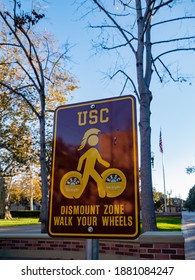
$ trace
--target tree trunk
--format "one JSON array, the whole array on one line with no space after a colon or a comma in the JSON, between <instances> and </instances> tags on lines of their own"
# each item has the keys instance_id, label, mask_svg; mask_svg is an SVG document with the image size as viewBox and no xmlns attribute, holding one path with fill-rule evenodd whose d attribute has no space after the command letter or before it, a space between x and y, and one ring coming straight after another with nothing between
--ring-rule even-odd
<instances>
[{"instance_id":1,"label":"tree trunk","mask_svg":"<svg viewBox=\"0 0 195 280\"><path fill-rule=\"evenodd\" d=\"M142 221L143 231L152 231L156 230L156 226L155 211L153 199L152 181L151 166L151 141L150 112L150 106L152 98L152 94L149 89L151 79L152 69L151 51L150 32L150 22L145 22L145 18L143 15L143 11L141 1L136 1L137 22L138 32L138 40L136 56L137 75L138 89L140 97L140 125L139 123L140 130L141 150L140 148L141 158L141 194L142 216ZM146 34L146 41L144 41L144 37ZM146 55L146 61L144 59L144 55ZM146 45L146 54L144 51Z\"/></svg>"},{"instance_id":2,"label":"tree trunk","mask_svg":"<svg viewBox=\"0 0 195 280\"><path fill-rule=\"evenodd\" d=\"M8 192L6 183L4 178L2 177L0 177L0 218L3 219L9 220L13 218L12 217L9 206L9 192Z\"/></svg>"},{"instance_id":3,"label":"tree trunk","mask_svg":"<svg viewBox=\"0 0 195 280\"><path fill-rule=\"evenodd\" d=\"M12 217L9 206L7 204L5 207L4 219L7 220L12 220Z\"/></svg>"},{"instance_id":4,"label":"tree trunk","mask_svg":"<svg viewBox=\"0 0 195 280\"><path fill-rule=\"evenodd\" d=\"M4 219L5 213L5 181L3 177L0 177L0 219Z\"/></svg>"},{"instance_id":5,"label":"tree trunk","mask_svg":"<svg viewBox=\"0 0 195 280\"><path fill-rule=\"evenodd\" d=\"M156 225L155 212L153 198L152 180L151 167L151 138L150 115L150 110L151 96L150 92L141 95L140 108L140 123L139 123L141 143L141 189L142 221L143 231L153 231L157 230Z\"/></svg>"},{"instance_id":6,"label":"tree trunk","mask_svg":"<svg viewBox=\"0 0 195 280\"><path fill-rule=\"evenodd\" d=\"M40 120L40 157L41 171L42 191L42 196L41 215L41 232L43 233L47 233L48 217L48 184L47 173L46 154L45 134L45 117L43 113L42 115L39 120Z\"/></svg>"}]
</instances>

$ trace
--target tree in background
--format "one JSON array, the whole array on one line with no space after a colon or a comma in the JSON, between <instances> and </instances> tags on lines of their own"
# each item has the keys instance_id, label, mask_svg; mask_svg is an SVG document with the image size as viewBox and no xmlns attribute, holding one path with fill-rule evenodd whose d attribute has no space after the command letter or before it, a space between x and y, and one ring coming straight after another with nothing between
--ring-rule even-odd
<instances>
[{"instance_id":1,"label":"tree in background","mask_svg":"<svg viewBox=\"0 0 195 280\"><path fill-rule=\"evenodd\" d=\"M46 118L48 113L58 105L66 102L66 95L70 94L77 86L77 84L73 76L66 70L67 66L67 59L68 45L66 45L62 51L55 47L55 42L50 35L36 32L37 25L42 18L44 18L44 14L32 7L29 12L23 12L20 1L12 0L12 7L7 7L0 2L1 6L0 11L0 69L3 79L0 79L0 91L10 97L15 99L17 103L23 102L23 105L29 113L29 118L36 117L39 127L39 138L37 147L39 155L41 174L42 196L41 219L41 232L47 232L48 206L48 172L46 146Z\"/></svg>"},{"instance_id":2,"label":"tree in background","mask_svg":"<svg viewBox=\"0 0 195 280\"><path fill-rule=\"evenodd\" d=\"M9 192L10 184L14 176L23 170L24 171L35 159L35 155L33 147L30 129L27 123L27 115L22 102L17 102L18 100L9 96L7 96L4 92L0 92L0 117L1 121L0 128L0 177L3 178L3 184L0 188L4 190L0 198L0 202L3 206L1 207L0 218L11 219L11 215L9 207ZM2 72L1 75L1 80L2 78Z\"/></svg>"},{"instance_id":3,"label":"tree in background","mask_svg":"<svg viewBox=\"0 0 195 280\"><path fill-rule=\"evenodd\" d=\"M190 15L182 8L179 16L175 16L174 12L181 1L169 0L115 0L111 1L91 0L78 0L79 6L87 9L86 15L90 17L90 10L93 16L92 21L98 22L90 25L93 30L99 31L99 34L95 33L94 46L97 53L100 50L114 54L117 60L112 59L115 64L108 75L111 80L119 78L120 81L123 81L120 95L124 93L132 93L136 96L139 103L140 113L139 119L140 139L141 173L141 194L143 231L150 231L156 230L156 223L153 199L151 165L151 129L150 122L152 94L151 84L154 74L161 83L170 81L177 82L182 82L186 81L185 76L180 73L177 66L171 63L174 59L174 54L181 54L186 51L190 53L195 50L194 29L190 27L190 23L194 21L195 15ZM162 33L162 28L166 28L166 32ZM177 27L182 25L182 29Z\"/></svg>"},{"instance_id":4,"label":"tree in background","mask_svg":"<svg viewBox=\"0 0 195 280\"><path fill-rule=\"evenodd\" d=\"M189 191L189 193L187 199L185 203L185 208L186 208L190 211L194 211L195 209L195 184Z\"/></svg>"},{"instance_id":5,"label":"tree in background","mask_svg":"<svg viewBox=\"0 0 195 280\"><path fill-rule=\"evenodd\" d=\"M164 194L161 192L157 192L155 188L153 190L153 199L154 203L155 211L160 211L158 210L162 211L164 207Z\"/></svg>"},{"instance_id":6,"label":"tree in background","mask_svg":"<svg viewBox=\"0 0 195 280\"><path fill-rule=\"evenodd\" d=\"M39 177L37 172L33 171L37 169L34 165L28 172L28 173L21 174L15 177L12 181L10 185L9 196L10 194L10 203L12 203L16 205L21 205L26 207L31 210L34 210L34 204L41 206L41 190L40 177Z\"/></svg>"},{"instance_id":7,"label":"tree in background","mask_svg":"<svg viewBox=\"0 0 195 280\"><path fill-rule=\"evenodd\" d=\"M190 175L190 174L195 173L195 166L188 166L186 169L186 173Z\"/></svg>"}]
</instances>

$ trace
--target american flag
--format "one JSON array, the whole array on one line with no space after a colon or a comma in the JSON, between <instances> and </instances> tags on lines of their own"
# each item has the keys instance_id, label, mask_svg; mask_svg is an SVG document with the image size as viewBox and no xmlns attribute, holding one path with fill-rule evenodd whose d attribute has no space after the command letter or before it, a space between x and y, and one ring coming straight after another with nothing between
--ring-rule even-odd
<instances>
[{"instance_id":1,"label":"american flag","mask_svg":"<svg viewBox=\"0 0 195 280\"><path fill-rule=\"evenodd\" d=\"M163 149L162 140L162 136L161 131L160 129L160 133L159 142L160 152L163 153Z\"/></svg>"}]
</instances>

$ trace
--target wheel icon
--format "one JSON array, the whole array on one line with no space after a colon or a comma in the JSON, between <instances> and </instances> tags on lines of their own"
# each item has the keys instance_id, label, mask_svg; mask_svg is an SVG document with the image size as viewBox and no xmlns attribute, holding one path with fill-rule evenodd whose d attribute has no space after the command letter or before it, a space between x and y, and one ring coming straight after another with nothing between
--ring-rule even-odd
<instances>
[{"instance_id":1,"label":"wheel icon","mask_svg":"<svg viewBox=\"0 0 195 280\"><path fill-rule=\"evenodd\" d=\"M64 197L72 199L73 198L79 198L81 195L83 191L82 184L82 174L76 171L70 171L63 176L60 182L60 190Z\"/></svg>"},{"instance_id":2,"label":"wheel icon","mask_svg":"<svg viewBox=\"0 0 195 280\"><path fill-rule=\"evenodd\" d=\"M126 178L124 174L121 170L114 168L110 168L103 172L101 175L103 179L103 187L108 197L116 197L118 196L125 190L126 186Z\"/></svg>"}]
</instances>

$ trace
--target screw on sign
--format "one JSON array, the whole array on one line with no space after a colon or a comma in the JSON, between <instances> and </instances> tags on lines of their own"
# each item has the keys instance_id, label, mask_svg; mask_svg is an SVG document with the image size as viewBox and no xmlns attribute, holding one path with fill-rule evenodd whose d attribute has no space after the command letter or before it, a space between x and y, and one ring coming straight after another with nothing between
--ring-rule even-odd
<instances>
[{"instance_id":1,"label":"screw on sign","mask_svg":"<svg viewBox=\"0 0 195 280\"><path fill-rule=\"evenodd\" d=\"M134 97L130 96L114 98L58 107L55 113L53 151L51 181L49 209L49 234L52 236L68 236L97 238L98 237L136 238L139 234L139 202L138 179L137 150L137 137L136 106Z\"/></svg>"}]
</instances>

